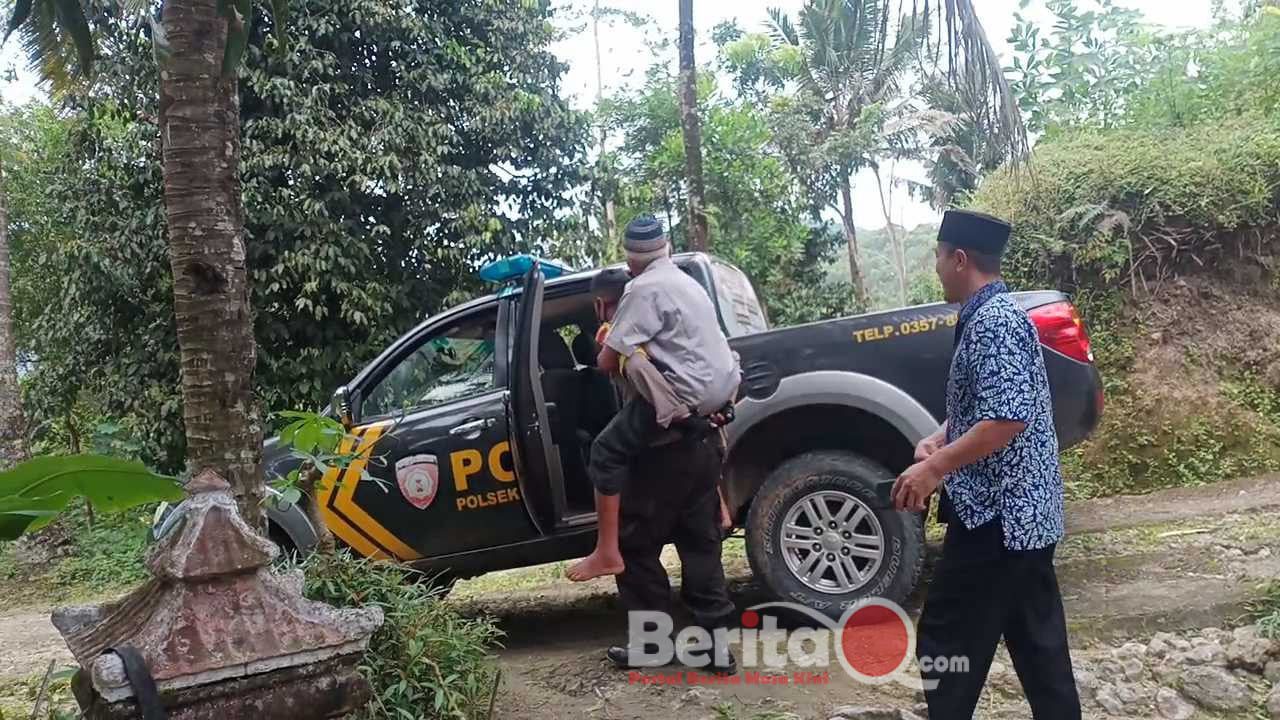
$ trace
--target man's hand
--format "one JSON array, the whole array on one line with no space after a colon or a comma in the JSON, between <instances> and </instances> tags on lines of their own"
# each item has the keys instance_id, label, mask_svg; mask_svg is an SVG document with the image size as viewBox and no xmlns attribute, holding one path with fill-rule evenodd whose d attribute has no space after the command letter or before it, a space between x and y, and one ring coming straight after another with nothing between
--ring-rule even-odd
<instances>
[{"instance_id":1,"label":"man's hand","mask_svg":"<svg viewBox=\"0 0 1280 720\"><path fill-rule=\"evenodd\" d=\"M914 453L914 461L918 463L926 460L941 448L942 444L942 440L935 435L931 435L922 439L916 446Z\"/></svg>"},{"instance_id":2,"label":"man's hand","mask_svg":"<svg viewBox=\"0 0 1280 720\"><path fill-rule=\"evenodd\" d=\"M919 441L915 448L914 457L914 462L921 462L927 459L944 446L946 441L946 436L947 422L944 421L937 431Z\"/></svg>"},{"instance_id":3,"label":"man's hand","mask_svg":"<svg viewBox=\"0 0 1280 720\"><path fill-rule=\"evenodd\" d=\"M894 485L891 497L896 510L924 511L931 496L942 482L943 475L932 461L925 460L913 464L900 475Z\"/></svg>"}]
</instances>

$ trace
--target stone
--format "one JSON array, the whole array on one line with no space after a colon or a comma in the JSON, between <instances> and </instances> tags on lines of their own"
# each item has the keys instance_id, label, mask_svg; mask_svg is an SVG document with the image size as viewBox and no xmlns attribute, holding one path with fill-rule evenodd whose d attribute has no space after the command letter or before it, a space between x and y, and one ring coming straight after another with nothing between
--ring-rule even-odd
<instances>
[{"instance_id":1,"label":"stone","mask_svg":"<svg viewBox=\"0 0 1280 720\"><path fill-rule=\"evenodd\" d=\"M1123 666L1119 661L1109 659L1101 662L1099 666L1101 677L1110 679L1114 679L1123 676Z\"/></svg>"},{"instance_id":2,"label":"stone","mask_svg":"<svg viewBox=\"0 0 1280 720\"><path fill-rule=\"evenodd\" d=\"M1232 641L1225 647L1226 661L1229 667L1240 668L1256 673L1262 673L1266 665L1273 654L1275 643L1268 639L1259 636L1257 629L1253 626L1243 626L1234 630L1232 634Z\"/></svg>"},{"instance_id":3,"label":"stone","mask_svg":"<svg viewBox=\"0 0 1280 720\"><path fill-rule=\"evenodd\" d=\"M1095 694L1095 699L1099 706L1100 706L1109 713L1118 715L1122 714L1125 709L1124 703L1117 697L1114 686L1104 684L1099 687Z\"/></svg>"},{"instance_id":4,"label":"stone","mask_svg":"<svg viewBox=\"0 0 1280 720\"><path fill-rule=\"evenodd\" d=\"M911 712L924 720L928 720L929 714L928 703L918 703L913 706Z\"/></svg>"},{"instance_id":5,"label":"stone","mask_svg":"<svg viewBox=\"0 0 1280 720\"><path fill-rule=\"evenodd\" d=\"M1115 697L1127 706L1135 704L1144 699L1145 693L1141 692L1136 685L1121 683L1115 686Z\"/></svg>"},{"instance_id":6,"label":"stone","mask_svg":"<svg viewBox=\"0 0 1280 720\"><path fill-rule=\"evenodd\" d=\"M1124 660L1122 664L1123 670L1123 676L1129 681L1134 682L1142 679L1145 675L1145 667L1141 659L1131 657Z\"/></svg>"},{"instance_id":7,"label":"stone","mask_svg":"<svg viewBox=\"0 0 1280 720\"><path fill-rule=\"evenodd\" d=\"M1157 692L1155 700L1156 711L1159 717L1165 720L1189 720L1194 716L1196 711L1195 706L1188 701L1177 691L1167 687L1161 687Z\"/></svg>"},{"instance_id":8,"label":"stone","mask_svg":"<svg viewBox=\"0 0 1280 720\"><path fill-rule=\"evenodd\" d=\"M1179 654L1175 659L1189 665L1221 665L1226 663L1226 652L1220 644L1214 641L1198 637L1190 650Z\"/></svg>"},{"instance_id":9,"label":"stone","mask_svg":"<svg viewBox=\"0 0 1280 720\"><path fill-rule=\"evenodd\" d=\"M1271 557L1272 551L1268 547L1263 547L1258 550L1252 557L1254 559L1267 559Z\"/></svg>"},{"instance_id":10,"label":"stone","mask_svg":"<svg viewBox=\"0 0 1280 720\"><path fill-rule=\"evenodd\" d=\"M1171 640L1174 636L1165 632L1158 632L1150 640L1146 648L1146 655L1151 658L1162 659L1175 650L1175 648Z\"/></svg>"},{"instance_id":11,"label":"stone","mask_svg":"<svg viewBox=\"0 0 1280 720\"><path fill-rule=\"evenodd\" d=\"M1113 658L1123 663L1128 660L1133 659L1141 660L1146 654L1146 646L1136 642L1128 642L1118 648L1113 649L1111 654Z\"/></svg>"},{"instance_id":12,"label":"stone","mask_svg":"<svg viewBox=\"0 0 1280 720\"><path fill-rule=\"evenodd\" d=\"M677 707L689 704L695 704L710 701L719 697L719 693L705 687L698 686L686 690L677 701Z\"/></svg>"},{"instance_id":13,"label":"stone","mask_svg":"<svg viewBox=\"0 0 1280 720\"><path fill-rule=\"evenodd\" d=\"M1220 645L1224 645L1228 643L1233 639L1230 633L1220 628L1214 627L1211 627L1202 629L1200 637L1210 642ZM1193 639L1193 644L1196 642Z\"/></svg>"},{"instance_id":14,"label":"stone","mask_svg":"<svg viewBox=\"0 0 1280 720\"><path fill-rule=\"evenodd\" d=\"M901 720L901 711L894 708L866 706L842 706L834 709L830 720Z\"/></svg>"},{"instance_id":15,"label":"stone","mask_svg":"<svg viewBox=\"0 0 1280 720\"><path fill-rule=\"evenodd\" d=\"M1271 690L1266 699L1266 707L1269 715L1272 720L1280 720L1280 687L1276 687Z\"/></svg>"},{"instance_id":16,"label":"stone","mask_svg":"<svg viewBox=\"0 0 1280 720\"><path fill-rule=\"evenodd\" d=\"M899 713L898 720L923 720L925 719L911 711L905 710L901 710Z\"/></svg>"},{"instance_id":17,"label":"stone","mask_svg":"<svg viewBox=\"0 0 1280 720\"><path fill-rule=\"evenodd\" d=\"M1157 682L1167 685L1177 685L1181 682L1182 671L1181 667L1171 662L1163 662L1152 667L1152 673Z\"/></svg>"},{"instance_id":18,"label":"stone","mask_svg":"<svg viewBox=\"0 0 1280 720\"><path fill-rule=\"evenodd\" d=\"M358 672L359 655L345 655L328 660L225 681L196 686L173 692L160 692L168 720L208 720L212 718L300 718L298 707L317 711L303 715L308 718L329 716L333 713L347 714L360 709L370 698L369 685ZM87 675L82 670L72 680L72 690L83 711L82 717L88 720L137 720L142 714L133 698L109 703L96 693Z\"/></svg>"},{"instance_id":19,"label":"stone","mask_svg":"<svg viewBox=\"0 0 1280 720\"><path fill-rule=\"evenodd\" d=\"M1274 684L1280 684L1280 661L1271 660L1267 662L1264 668L1263 674L1266 680Z\"/></svg>"},{"instance_id":20,"label":"stone","mask_svg":"<svg viewBox=\"0 0 1280 720\"><path fill-rule=\"evenodd\" d=\"M1175 651L1185 651L1191 649L1191 643L1187 638L1177 635L1173 635L1165 639Z\"/></svg>"},{"instance_id":21,"label":"stone","mask_svg":"<svg viewBox=\"0 0 1280 720\"><path fill-rule=\"evenodd\" d=\"M1208 709L1222 712L1244 710L1252 705L1252 696L1249 687L1222 667L1200 666L1187 669L1183 676L1183 693L1194 702Z\"/></svg>"},{"instance_id":22,"label":"stone","mask_svg":"<svg viewBox=\"0 0 1280 720\"><path fill-rule=\"evenodd\" d=\"M1076 668L1073 671L1078 691L1081 696L1091 698L1093 693L1098 686L1098 681L1095 675L1088 671Z\"/></svg>"},{"instance_id":23,"label":"stone","mask_svg":"<svg viewBox=\"0 0 1280 720\"><path fill-rule=\"evenodd\" d=\"M355 666L384 617L379 607L341 610L302 598L299 572L277 574L270 566L279 549L248 526L240 516L228 484L214 472L204 470L186 485L189 496L174 527L151 547L146 563L154 577L122 599L101 605L56 610L51 619L84 672L77 698L89 718L111 718L135 704L119 655L102 652L109 647L131 646L141 654L167 706L186 708L169 716L174 720L192 717L254 717L263 720L296 716L296 707L308 707L310 717L321 718L348 713L351 700L368 696L368 684L359 678ZM279 699L272 698L251 679L262 675L280 678ZM288 702L294 702L294 715L276 715ZM243 687L243 697L228 693L226 687ZM317 675L314 668L326 668L338 676Z\"/></svg>"}]
</instances>

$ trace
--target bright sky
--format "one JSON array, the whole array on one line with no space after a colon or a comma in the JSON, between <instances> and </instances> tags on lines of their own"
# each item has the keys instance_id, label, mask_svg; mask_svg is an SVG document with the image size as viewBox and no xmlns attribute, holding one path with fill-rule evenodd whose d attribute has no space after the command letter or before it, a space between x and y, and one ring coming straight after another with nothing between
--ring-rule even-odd
<instances>
[{"instance_id":1,"label":"bright sky","mask_svg":"<svg viewBox=\"0 0 1280 720\"><path fill-rule=\"evenodd\" d=\"M637 81L650 59L640 31L620 23L602 31L602 65L606 93L629 82ZM694 21L700 40L709 45L710 29L719 22L734 19L747 31L762 29L768 7L779 7L794 16L804 0L694 0ZM555 51L570 66L562 87L577 107L590 107L595 97L595 57L591 32L583 32L556 45ZM1205 26L1211 21L1211 0L1116 0L1120 4L1141 10L1150 22L1173 27ZM18 72L15 82L0 80L0 94L6 102L21 103L39 93L20 59L18 40L12 37L0 52L0 74L13 67ZM603 5L649 14L655 21L644 33L666 33L673 41L677 35L677 0L601 0ZM1007 54L1006 41L1020 0L978 0L979 16L999 53ZM876 228L884 225L873 176L857 178L854 209L860 226ZM900 190L893 195L893 219L909 227L936 219L936 214L925 204L913 202ZM1027 12L1031 18L1047 18L1042 0L1032 0ZM593 0L560 0L557 5L589 10ZM712 51L704 44L699 50L698 60L705 63ZM920 168L903 166L899 173L909 176L920 173Z\"/></svg>"},{"instance_id":2,"label":"bright sky","mask_svg":"<svg viewBox=\"0 0 1280 720\"><path fill-rule=\"evenodd\" d=\"M698 61L705 62L711 57L710 31L718 22L735 20L747 31L763 30L768 8L779 7L793 17L804 4L803 0L694 0L694 21L699 40ZM605 93L629 82L638 82L650 58L644 46L642 32L617 22L606 31L602 29L602 59ZM579 107L589 107L594 100L596 89L595 60L592 34L588 31L559 43L555 50L570 65L563 88ZM1211 0L1117 0L1117 4L1141 10L1149 22L1179 28L1206 26L1211 22ZM1013 27L1013 14L1018 8L1020 0L976 0L979 18L998 53L1008 55L1008 45L1005 41ZM667 33L673 41L678 35L678 0L643 2L637 0L601 0L601 5L648 13L656 22L643 32ZM861 227L876 228L885 226L874 177L868 172L856 177L854 199L856 223ZM928 205L910 200L904 188L893 192L891 214L895 222L910 228L920 223L935 221L938 216ZM1047 25L1050 21L1042 0L1032 0L1025 12L1030 19L1043 18ZM914 179L922 179L923 171L917 164L903 164L898 173ZM563 0L559 4L590 10L592 0Z\"/></svg>"}]
</instances>

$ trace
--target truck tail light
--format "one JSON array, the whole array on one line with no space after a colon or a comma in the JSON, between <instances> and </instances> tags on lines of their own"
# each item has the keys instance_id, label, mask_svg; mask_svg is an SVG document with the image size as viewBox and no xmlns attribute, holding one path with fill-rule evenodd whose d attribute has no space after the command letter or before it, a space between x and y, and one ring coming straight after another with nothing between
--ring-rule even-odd
<instances>
[{"instance_id":1,"label":"truck tail light","mask_svg":"<svg viewBox=\"0 0 1280 720\"><path fill-rule=\"evenodd\" d=\"M1093 363L1093 357L1089 338L1082 319L1074 306L1070 302L1062 301L1034 308L1028 314L1036 326L1042 344L1080 362Z\"/></svg>"}]
</instances>

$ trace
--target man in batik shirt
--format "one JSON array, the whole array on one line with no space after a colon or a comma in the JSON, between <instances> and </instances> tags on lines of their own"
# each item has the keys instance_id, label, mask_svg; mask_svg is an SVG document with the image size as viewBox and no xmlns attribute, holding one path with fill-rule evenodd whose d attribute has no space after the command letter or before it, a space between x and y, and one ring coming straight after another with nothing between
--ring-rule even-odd
<instances>
[{"instance_id":1,"label":"man in batik shirt","mask_svg":"<svg viewBox=\"0 0 1280 720\"><path fill-rule=\"evenodd\" d=\"M1004 639L1035 719L1079 720L1081 711L1071 664L1063 606L1053 564L1054 549L1063 536L1063 490L1048 379L1036 329L1000 279L1000 258L1011 234L1009 224L981 213L950 211L944 216L936 250L936 269L948 302L961 303L946 396L947 417L940 431L918 443L914 464L898 478L892 494L898 509L924 511L931 495L945 482L943 501L949 521L942 554L919 623L918 652L931 720L971 719L1000 639ZM968 670L957 673L953 663L934 663L935 658L968 658Z\"/></svg>"}]
</instances>

